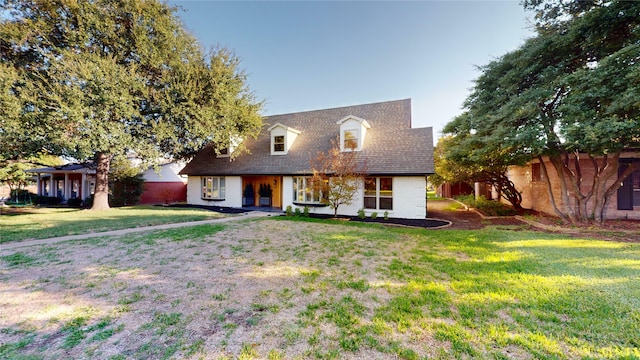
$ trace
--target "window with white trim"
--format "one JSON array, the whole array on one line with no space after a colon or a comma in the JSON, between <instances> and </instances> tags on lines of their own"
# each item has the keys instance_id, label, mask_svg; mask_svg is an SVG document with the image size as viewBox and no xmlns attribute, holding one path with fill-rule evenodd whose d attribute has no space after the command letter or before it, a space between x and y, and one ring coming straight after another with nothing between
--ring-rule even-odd
<instances>
[{"instance_id":1,"label":"window with white trim","mask_svg":"<svg viewBox=\"0 0 640 360\"><path fill-rule=\"evenodd\" d=\"M225 147L227 148L220 149L218 154L217 155L218 158L227 157L229 157L230 156L229 147Z\"/></svg>"},{"instance_id":2,"label":"window with white trim","mask_svg":"<svg viewBox=\"0 0 640 360\"><path fill-rule=\"evenodd\" d=\"M219 200L225 200L225 177L202 177L202 199Z\"/></svg>"},{"instance_id":3,"label":"window with white trim","mask_svg":"<svg viewBox=\"0 0 640 360\"><path fill-rule=\"evenodd\" d=\"M343 131L343 150L347 151L348 150L359 150L359 131L356 129L349 129Z\"/></svg>"},{"instance_id":4,"label":"window with white trim","mask_svg":"<svg viewBox=\"0 0 640 360\"><path fill-rule=\"evenodd\" d=\"M277 135L273 137L273 151L274 153L285 152L285 136L281 135Z\"/></svg>"},{"instance_id":5,"label":"window with white trim","mask_svg":"<svg viewBox=\"0 0 640 360\"><path fill-rule=\"evenodd\" d=\"M311 177L293 177L293 196L294 202L299 203L319 204L323 201L322 192L318 189L314 189Z\"/></svg>"},{"instance_id":6,"label":"window with white trim","mask_svg":"<svg viewBox=\"0 0 640 360\"><path fill-rule=\"evenodd\" d=\"M372 210L393 210L393 200L392 177L366 177L364 181L364 208Z\"/></svg>"}]
</instances>

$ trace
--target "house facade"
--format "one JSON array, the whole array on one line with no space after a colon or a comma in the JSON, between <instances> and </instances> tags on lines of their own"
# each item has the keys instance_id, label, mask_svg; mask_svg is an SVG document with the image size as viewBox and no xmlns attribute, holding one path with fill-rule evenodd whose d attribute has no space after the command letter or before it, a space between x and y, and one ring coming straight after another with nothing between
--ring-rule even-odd
<instances>
[{"instance_id":1,"label":"house facade","mask_svg":"<svg viewBox=\"0 0 640 360\"><path fill-rule=\"evenodd\" d=\"M619 164L619 175L632 163L635 167L634 172L623 181L621 186L613 195L606 209L606 219L640 219L640 159L637 152L626 152L620 155ZM541 170L541 163L536 160L525 166L516 166L510 167L507 174L521 193L523 198L522 205L525 208L543 212L555 216L554 211L549 198L546 181ZM583 179L582 184L584 192L591 186L594 173L593 165L586 155L580 158L580 167ZM561 205L561 191L557 174L552 165L545 158L545 163L552 186L553 195L557 203ZM587 211L592 211L595 199L591 199ZM615 177L607 181L607 187L617 180ZM575 161L570 166L575 170Z\"/></svg>"},{"instance_id":2,"label":"house facade","mask_svg":"<svg viewBox=\"0 0 640 360\"><path fill-rule=\"evenodd\" d=\"M49 167L26 170L25 172L35 174L36 182L37 195L48 197L57 197L63 202L73 199L79 199L84 200L90 197L94 192L96 177L96 171L93 163L83 163L85 164L72 163L54 167Z\"/></svg>"},{"instance_id":3,"label":"house facade","mask_svg":"<svg viewBox=\"0 0 640 360\"><path fill-rule=\"evenodd\" d=\"M58 197L63 204L73 199L80 199L85 202L95 191L96 174L95 165L92 161L87 163L73 163L55 167L49 167L26 170L27 173L34 174L36 181L36 195L47 197ZM172 162L160 166L160 170L157 174L154 168L149 168L141 174L144 180L144 190L140 197L139 204L159 204L181 202L186 201L186 177L179 175L179 171L184 167L184 163Z\"/></svg>"},{"instance_id":4,"label":"house facade","mask_svg":"<svg viewBox=\"0 0 640 360\"><path fill-rule=\"evenodd\" d=\"M231 157L225 152L216 152L213 146L204 147L180 173L188 176L187 189L187 200L189 204L232 207L253 206L267 206L282 209L307 207L314 213L333 214L333 210L326 205L321 194L311 186L311 160L317 157L317 153L326 153L337 143L342 151L357 151L359 160L366 170L366 176L359 179L355 197L350 205L341 205L338 210L340 215L356 215L361 208L368 214L376 212L381 216L387 211L390 217L407 218L426 218L426 176L434 173L432 128L411 128L411 99L401 100L271 116L265 118L265 125L257 138L244 140L247 151Z\"/></svg>"}]
</instances>

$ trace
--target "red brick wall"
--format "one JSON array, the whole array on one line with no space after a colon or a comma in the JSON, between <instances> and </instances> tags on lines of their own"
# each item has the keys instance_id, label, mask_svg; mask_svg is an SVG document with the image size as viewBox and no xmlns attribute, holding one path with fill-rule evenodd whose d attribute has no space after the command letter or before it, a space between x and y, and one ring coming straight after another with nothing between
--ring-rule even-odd
<instances>
[{"instance_id":1,"label":"red brick wall","mask_svg":"<svg viewBox=\"0 0 640 360\"><path fill-rule=\"evenodd\" d=\"M556 215L549 199L546 182L544 179L540 182L532 181L532 175L531 164L523 167L510 167L508 173L509 178L513 181L517 188L522 194L523 198L522 207L546 213L552 215ZM633 219L640 219L640 210L617 210L617 193L614 193L607 206L606 215L608 219L626 218ZM561 210L562 208L562 201L560 187L555 168L547 161L545 161L549 177L552 183L552 189L556 203ZM583 177L582 186L583 192L587 190L591 185L594 173L594 169L590 161L585 157L580 159L580 163ZM595 200L593 197L589 203L588 211L592 211ZM621 158L628 157L633 157L633 154L626 154ZM613 178L607 185L611 184L617 179ZM570 200L573 201L572 195Z\"/></svg>"},{"instance_id":2,"label":"red brick wall","mask_svg":"<svg viewBox=\"0 0 640 360\"><path fill-rule=\"evenodd\" d=\"M186 202L186 184L179 182L145 182L145 190L140 197L140 204L158 204L182 202Z\"/></svg>"}]
</instances>

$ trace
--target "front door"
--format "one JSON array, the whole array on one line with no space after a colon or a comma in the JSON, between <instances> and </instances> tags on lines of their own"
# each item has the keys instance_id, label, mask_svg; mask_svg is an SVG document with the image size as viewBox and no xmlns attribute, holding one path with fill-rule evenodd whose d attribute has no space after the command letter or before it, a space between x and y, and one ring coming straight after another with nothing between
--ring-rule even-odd
<instances>
[{"instance_id":1,"label":"front door","mask_svg":"<svg viewBox=\"0 0 640 360\"><path fill-rule=\"evenodd\" d=\"M256 206L282 208L282 176L242 176L243 200L243 206ZM249 197L253 193L253 198Z\"/></svg>"}]
</instances>

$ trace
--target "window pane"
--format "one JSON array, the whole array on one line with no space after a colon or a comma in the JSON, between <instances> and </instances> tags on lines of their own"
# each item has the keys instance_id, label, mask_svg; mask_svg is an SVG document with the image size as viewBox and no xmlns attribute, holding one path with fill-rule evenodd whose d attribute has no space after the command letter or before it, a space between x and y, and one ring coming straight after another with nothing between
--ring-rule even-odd
<instances>
[{"instance_id":1,"label":"window pane","mask_svg":"<svg viewBox=\"0 0 640 360\"><path fill-rule=\"evenodd\" d=\"M365 196L376 196L376 178L371 177L367 177L364 181L364 187L365 191L364 192Z\"/></svg>"},{"instance_id":2,"label":"window pane","mask_svg":"<svg viewBox=\"0 0 640 360\"><path fill-rule=\"evenodd\" d=\"M222 199L226 198L225 197L225 178L223 177L219 179L219 197Z\"/></svg>"},{"instance_id":3,"label":"window pane","mask_svg":"<svg viewBox=\"0 0 640 360\"><path fill-rule=\"evenodd\" d=\"M364 199L364 207L367 209L376 209L376 197L371 197L365 196Z\"/></svg>"},{"instance_id":4,"label":"window pane","mask_svg":"<svg viewBox=\"0 0 640 360\"><path fill-rule=\"evenodd\" d=\"M392 210L392 198L385 198L381 197L380 200L380 209L391 210Z\"/></svg>"},{"instance_id":5,"label":"window pane","mask_svg":"<svg viewBox=\"0 0 640 360\"><path fill-rule=\"evenodd\" d=\"M284 152L285 148L284 143L284 136L275 136L274 139L274 152Z\"/></svg>"},{"instance_id":6,"label":"window pane","mask_svg":"<svg viewBox=\"0 0 640 360\"><path fill-rule=\"evenodd\" d=\"M381 193L384 192L388 192L390 197L392 193L392 178L380 178L380 187Z\"/></svg>"},{"instance_id":7,"label":"window pane","mask_svg":"<svg viewBox=\"0 0 640 360\"><path fill-rule=\"evenodd\" d=\"M541 164L539 163L533 163L532 165L531 163L531 168L532 182L537 182L541 181L542 178L541 173Z\"/></svg>"},{"instance_id":8,"label":"window pane","mask_svg":"<svg viewBox=\"0 0 640 360\"><path fill-rule=\"evenodd\" d=\"M640 171L638 170L637 170L632 173L632 179L633 189L640 189Z\"/></svg>"},{"instance_id":9,"label":"window pane","mask_svg":"<svg viewBox=\"0 0 640 360\"><path fill-rule=\"evenodd\" d=\"M356 130L345 130L343 134L344 142L344 148L347 149L353 149L357 148L358 144L358 131Z\"/></svg>"}]
</instances>

